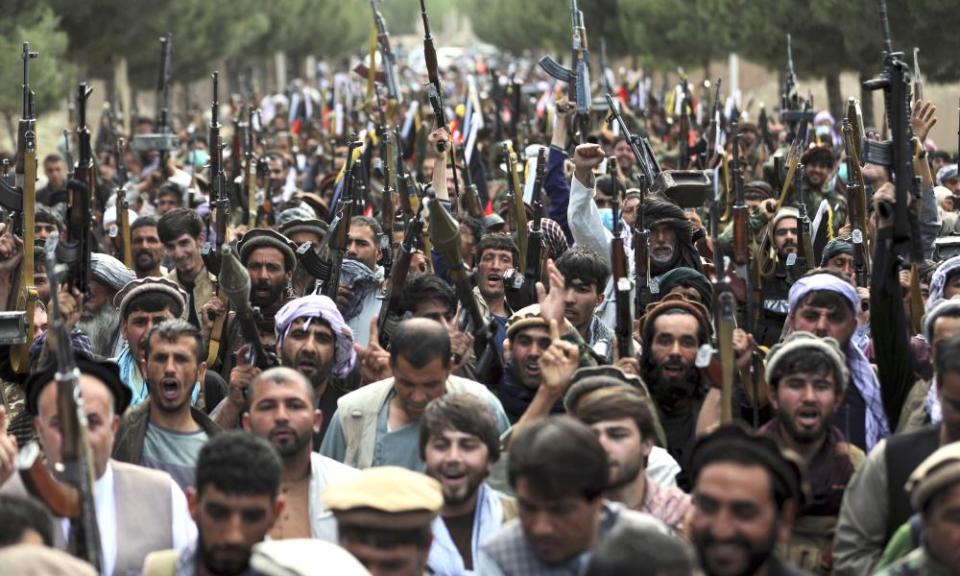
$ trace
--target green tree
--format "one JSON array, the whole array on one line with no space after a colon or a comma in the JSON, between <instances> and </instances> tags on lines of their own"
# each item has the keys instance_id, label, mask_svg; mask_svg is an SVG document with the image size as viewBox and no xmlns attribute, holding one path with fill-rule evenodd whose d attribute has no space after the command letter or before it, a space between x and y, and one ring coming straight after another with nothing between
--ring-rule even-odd
<instances>
[{"instance_id":1,"label":"green tree","mask_svg":"<svg viewBox=\"0 0 960 576\"><path fill-rule=\"evenodd\" d=\"M58 29L58 19L48 7L30 3L21 10L8 13L0 22L0 54L7 55L0 60L0 78L7 79L0 91L0 113L4 118L7 130L15 146L16 131L15 124L21 113L21 96L22 60L18 57L22 52L22 41L30 41L30 50L38 52L40 57L30 60L31 89L35 94L35 112L40 115L44 111L58 108L69 86L70 68L64 65L67 42L66 34Z\"/></svg>"}]
</instances>

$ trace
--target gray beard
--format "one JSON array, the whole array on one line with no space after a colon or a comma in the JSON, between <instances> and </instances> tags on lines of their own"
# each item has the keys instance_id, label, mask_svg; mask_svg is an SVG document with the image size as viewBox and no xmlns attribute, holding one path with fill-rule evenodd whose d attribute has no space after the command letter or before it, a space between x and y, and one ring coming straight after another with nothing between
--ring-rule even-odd
<instances>
[{"instance_id":1,"label":"gray beard","mask_svg":"<svg viewBox=\"0 0 960 576\"><path fill-rule=\"evenodd\" d=\"M91 342L95 354L104 357L111 357L113 353L113 345L120 326L120 316L118 311L108 305L104 305L94 313L93 318L78 321L77 327L87 335Z\"/></svg>"}]
</instances>

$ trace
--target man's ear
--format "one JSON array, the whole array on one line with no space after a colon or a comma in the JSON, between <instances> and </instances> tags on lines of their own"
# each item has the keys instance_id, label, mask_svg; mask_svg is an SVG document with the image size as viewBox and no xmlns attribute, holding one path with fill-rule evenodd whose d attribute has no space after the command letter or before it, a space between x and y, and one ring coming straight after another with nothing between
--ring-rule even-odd
<instances>
[{"instance_id":1,"label":"man's ear","mask_svg":"<svg viewBox=\"0 0 960 576\"><path fill-rule=\"evenodd\" d=\"M198 514L199 508L197 492L195 487L189 487L186 492L188 507L190 514L196 524L198 521Z\"/></svg>"},{"instance_id":2,"label":"man's ear","mask_svg":"<svg viewBox=\"0 0 960 576\"><path fill-rule=\"evenodd\" d=\"M319 409L314 411L314 415L313 430L315 434L319 434L322 427L324 416L323 412ZM248 418L248 414L244 414L245 423ZM245 426L246 429L246 423Z\"/></svg>"},{"instance_id":3,"label":"man's ear","mask_svg":"<svg viewBox=\"0 0 960 576\"><path fill-rule=\"evenodd\" d=\"M597 300L597 306L601 305L604 302L605 298L604 288L597 285L596 290L598 295Z\"/></svg>"}]
</instances>

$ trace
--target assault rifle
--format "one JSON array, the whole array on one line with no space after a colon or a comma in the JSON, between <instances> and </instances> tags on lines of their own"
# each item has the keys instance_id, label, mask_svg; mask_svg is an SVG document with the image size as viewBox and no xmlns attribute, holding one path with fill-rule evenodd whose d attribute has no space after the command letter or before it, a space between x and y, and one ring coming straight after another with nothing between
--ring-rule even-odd
<instances>
[{"instance_id":1,"label":"assault rifle","mask_svg":"<svg viewBox=\"0 0 960 576\"><path fill-rule=\"evenodd\" d=\"M354 151L364 145L362 140L353 140L347 149L347 165L344 173L343 192L338 202L339 211L334 222L332 222L328 233L330 241L327 257L327 264L329 271L325 279L318 279L321 283L318 292L336 301L343 259L346 253L348 242L348 234L355 207L355 194L360 178L361 168L359 160L354 161Z\"/></svg>"},{"instance_id":2,"label":"assault rifle","mask_svg":"<svg viewBox=\"0 0 960 576\"><path fill-rule=\"evenodd\" d=\"M36 145L36 121L33 111L33 95L29 83L29 63L31 58L36 58L39 53L30 51L28 42L24 42L22 54L23 77L22 88L21 115L18 126L15 177L12 184L5 178L0 178L0 205L14 216L12 224L12 233L23 240L23 257L20 264L14 307L6 306L13 311L0 313L0 344L17 344L11 350L11 362L15 372L23 374L30 370L28 353L34 331L35 304L38 298L34 282L34 225L36 201L37 154Z\"/></svg>"},{"instance_id":3,"label":"assault rifle","mask_svg":"<svg viewBox=\"0 0 960 576\"><path fill-rule=\"evenodd\" d=\"M262 370L266 370L279 364L275 355L267 351L262 345L257 323L260 318L260 313L258 309L251 306L250 299L251 280L248 272L235 254L235 248L227 247L222 251L219 281L221 291L229 303L230 308L235 312L235 321L239 323L242 338L249 346L248 362Z\"/></svg>"},{"instance_id":4,"label":"assault rifle","mask_svg":"<svg viewBox=\"0 0 960 576\"><path fill-rule=\"evenodd\" d=\"M893 210L892 240L894 252L911 266L911 299L915 302L920 300L920 292L918 267L923 261L923 252L919 232L920 180L914 172L913 151L916 145L911 125L911 97L909 68L903 60L903 53L893 51L885 0L880 0L880 16L884 37L884 72L877 78L864 82L865 89L883 90L887 124L890 128L892 140L884 142L864 141L863 161L883 165L891 169L895 177L895 206L891 207L888 203L881 203L877 206L881 216L888 217ZM922 306L913 306L911 322L915 328L918 324Z\"/></svg>"},{"instance_id":5,"label":"assault rifle","mask_svg":"<svg viewBox=\"0 0 960 576\"><path fill-rule=\"evenodd\" d=\"M377 29L377 44L381 57L381 65L384 75L384 83L387 89L388 99L393 102L402 103L402 96L399 90L397 80L396 56L392 50L390 43L389 34L384 20L381 14L377 9L376 4L376 0L370 0L371 7L375 24Z\"/></svg>"},{"instance_id":6,"label":"assault rifle","mask_svg":"<svg viewBox=\"0 0 960 576\"><path fill-rule=\"evenodd\" d=\"M615 330L617 341L618 358L629 358L634 356L633 343L633 314L631 298L631 292L633 285L628 272L628 262L622 237L623 227L620 212L620 183L617 171L617 161L615 156L607 157L607 169L613 185L612 201L613 237L610 244L612 277L615 294L616 321Z\"/></svg>"},{"instance_id":7,"label":"assault rifle","mask_svg":"<svg viewBox=\"0 0 960 576\"><path fill-rule=\"evenodd\" d=\"M428 98L434 111L436 127L449 129L443 102L443 90L439 75L439 67L428 16L425 5L425 0L420 0L422 18L424 29L424 53L429 83L427 87ZM450 203L455 211L460 195L456 161L456 146L452 145L450 151L451 171L454 187L454 193ZM445 145L442 140L437 147L441 152L445 152Z\"/></svg>"},{"instance_id":8,"label":"assault rifle","mask_svg":"<svg viewBox=\"0 0 960 576\"><path fill-rule=\"evenodd\" d=\"M422 203L420 208L413 217L406 224L404 236L391 269L385 297L385 303L381 308L378 319L378 325L379 343L384 349L389 350L390 336L387 326L389 320L400 317L402 313L401 306L402 295L409 272L413 255L417 252L419 238L422 233Z\"/></svg>"},{"instance_id":9,"label":"assault rifle","mask_svg":"<svg viewBox=\"0 0 960 576\"><path fill-rule=\"evenodd\" d=\"M223 140L220 134L218 85L218 71L212 73L212 93L211 116L208 139L208 149L210 154L209 169L211 219L215 227L212 235L208 225L207 239L201 249L201 253L206 269L218 277L223 259L224 246L230 210L230 202L226 188L222 154L223 150ZM208 341L207 365L213 367L219 362L220 346L223 336L228 310L226 308L222 314L214 318ZM217 295L228 309L229 304L222 287L219 286Z\"/></svg>"},{"instance_id":10,"label":"assault rifle","mask_svg":"<svg viewBox=\"0 0 960 576\"><path fill-rule=\"evenodd\" d=\"M118 138L115 143L115 148L117 156L117 170L118 184L115 203L118 228L117 233L120 243L119 251L122 255L122 261L126 267L133 269L133 259L132 254L130 220L128 211L129 207L126 196L126 187L128 180L125 166L121 168L123 164L123 150L125 142L123 138Z\"/></svg>"},{"instance_id":11,"label":"assault rifle","mask_svg":"<svg viewBox=\"0 0 960 576\"><path fill-rule=\"evenodd\" d=\"M219 74L216 70L212 75L212 91L211 118L209 126L208 147L210 158L208 168L210 187L211 220L215 228L212 235L208 227L208 237L202 249L202 255L207 269L214 275L218 274L221 261L222 247L225 241L231 206L226 187L223 165L223 140L220 134L218 81ZM209 240L214 235L214 241Z\"/></svg>"},{"instance_id":12,"label":"assault rifle","mask_svg":"<svg viewBox=\"0 0 960 576\"><path fill-rule=\"evenodd\" d=\"M884 72L877 78L863 83L868 90L883 90L887 122L892 134L892 140L884 142L864 141L863 161L891 167L896 177L896 206L894 215L893 238L896 252L915 264L922 262L922 250L919 243L918 222L915 209L919 203L915 201L911 207L908 199L912 194L915 200L919 198L919 187L916 183L912 159L912 142L913 135L910 122L910 87L909 70L902 58L902 53L893 51L890 34L885 0L880 0L880 11L885 43L884 58ZM890 209L888 205L880 210Z\"/></svg>"},{"instance_id":13,"label":"assault rifle","mask_svg":"<svg viewBox=\"0 0 960 576\"><path fill-rule=\"evenodd\" d=\"M157 111L156 124L156 129L155 133L135 135L131 143L131 148L136 151L149 151L156 150L160 152L160 169L164 170L167 152L178 149L177 135L170 129L169 98L170 84L172 77L172 51L173 47L172 34L169 33L165 36L160 38L160 64L157 87L156 104Z\"/></svg>"},{"instance_id":14,"label":"assault rifle","mask_svg":"<svg viewBox=\"0 0 960 576\"><path fill-rule=\"evenodd\" d=\"M913 47L913 61L914 67L913 71L914 75L914 94L913 99L914 101L923 99L924 80L920 70L918 57L919 51L919 47Z\"/></svg>"},{"instance_id":15,"label":"assault rifle","mask_svg":"<svg viewBox=\"0 0 960 576\"><path fill-rule=\"evenodd\" d=\"M254 122L255 112L253 106L248 106L246 128L243 133L244 143L244 160L241 178L242 195L246 202L246 211L247 223L250 228L259 226L258 217L260 211L257 202L258 190L256 168L256 159L254 151Z\"/></svg>"},{"instance_id":16,"label":"assault rifle","mask_svg":"<svg viewBox=\"0 0 960 576\"><path fill-rule=\"evenodd\" d=\"M102 565L101 540L96 514L94 486L94 462L88 434L89 428L79 381L80 373L75 361L69 330L61 312L58 297L60 290L60 278L66 271L66 266L57 264L59 235L55 233L47 239L45 246L45 260L51 295L51 332L55 334L57 369L55 375L59 420L61 461L57 466L59 478L55 478L44 462L36 443L28 444L17 457L17 467L23 484L31 494L43 502L55 516L71 518L68 537L68 549L74 555L90 563L99 571Z\"/></svg>"},{"instance_id":17,"label":"assault rifle","mask_svg":"<svg viewBox=\"0 0 960 576\"><path fill-rule=\"evenodd\" d=\"M845 189L848 200L849 219L852 230L851 237L854 249L855 274L857 286L868 287L870 275L870 250L868 249L865 235L867 230L867 204L865 184L859 159L856 153L856 136L849 119L855 103L851 97L847 117L843 120L842 129L846 154L847 178Z\"/></svg>"},{"instance_id":18,"label":"assault rifle","mask_svg":"<svg viewBox=\"0 0 960 576\"><path fill-rule=\"evenodd\" d=\"M454 285L461 311L458 326L461 331L470 331L474 338L474 350L477 361L475 367L476 379L493 388L500 380L503 368L495 342L497 327L496 320L491 318L489 322L485 321L475 298L467 269L460 254L460 238L459 225L440 202L431 201L429 208L430 232L432 243L449 268L449 273Z\"/></svg>"},{"instance_id":19,"label":"assault rifle","mask_svg":"<svg viewBox=\"0 0 960 576\"><path fill-rule=\"evenodd\" d=\"M589 129L589 117L592 101L589 71L589 54L586 30L582 11L578 8L576 0L570 0L572 27L572 67L567 69L548 56L541 58L539 62L540 67L550 76L557 80L567 83L570 99L576 102L577 111L576 116L576 123L578 130L580 143L585 142Z\"/></svg>"},{"instance_id":20,"label":"assault rifle","mask_svg":"<svg viewBox=\"0 0 960 576\"><path fill-rule=\"evenodd\" d=\"M66 240L59 242L58 258L70 266L69 285L85 296L89 291L92 249L95 244L91 233L92 207L96 186L96 177L89 131L86 125L86 103L92 91L85 83L80 83L76 95L76 102L78 114L77 129L77 160L72 177L67 184L68 200L66 230Z\"/></svg>"},{"instance_id":21,"label":"assault rifle","mask_svg":"<svg viewBox=\"0 0 960 576\"><path fill-rule=\"evenodd\" d=\"M509 225L512 231L516 233L516 237L520 261L517 265L517 270L526 270L528 235L526 212L523 200L523 191L519 174L518 156L510 140L506 140L501 144L507 169L507 175L508 191L506 200L508 203Z\"/></svg>"}]
</instances>

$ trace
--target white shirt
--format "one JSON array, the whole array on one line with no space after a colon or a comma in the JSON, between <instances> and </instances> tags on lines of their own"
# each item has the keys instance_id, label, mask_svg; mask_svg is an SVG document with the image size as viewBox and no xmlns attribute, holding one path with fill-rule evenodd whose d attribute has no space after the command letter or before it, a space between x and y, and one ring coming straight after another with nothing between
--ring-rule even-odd
<instances>
[{"instance_id":1,"label":"white shirt","mask_svg":"<svg viewBox=\"0 0 960 576\"><path fill-rule=\"evenodd\" d=\"M100 534L102 559L101 574L105 576L112 575L115 567L118 547L117 536L117 521L113 466L108 462L104 474L95 481L94 492L97 521ZM197 538L197 530L189 512L185 495L176 483L170 480L171 492L173 548L178 550L188 545ZM70 519L60 519L65 539L69 539Z\"/></svg>"}]
</instances>

